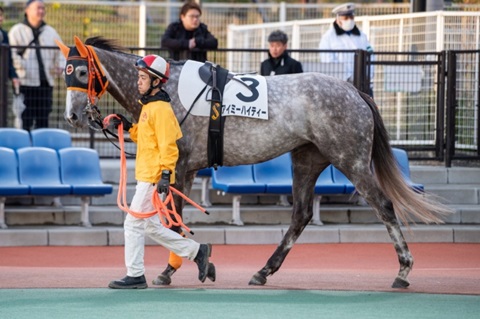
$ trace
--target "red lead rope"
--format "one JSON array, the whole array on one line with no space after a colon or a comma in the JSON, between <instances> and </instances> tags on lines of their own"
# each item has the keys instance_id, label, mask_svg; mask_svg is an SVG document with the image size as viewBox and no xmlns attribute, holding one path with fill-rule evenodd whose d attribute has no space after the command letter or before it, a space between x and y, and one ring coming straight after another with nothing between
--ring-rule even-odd
<instances>
[{"instance_id":1,"label":"red lead rope","mask_svg":"<svg viewBox=\"0 0 480 319\"><path fill-rule=\"evenodd\" d=\"M163 201L155 190L152 195L152 203L155 210L150 212L135 212L128 207L126 196L126 186L127 178L126 159L124 142L123 123L120 123L118 127L118 132L121 154L121 162L119 186L117 198L117 206L123 211L137 218L148 218L158 214L161 222L164 227L170 228L173 226L179 226L190 232L193 236L193 232L183 223L182 218L177 212L175 206L172 193L174 193L204 213L209 214L209 212L172 186L170 186L170 191ZM108 126L111 119L114 118L121 119L115 114L111 114L103 119L104 130ZM168 209L169 205L172 209Z\"/></svg>"}]
</instances>

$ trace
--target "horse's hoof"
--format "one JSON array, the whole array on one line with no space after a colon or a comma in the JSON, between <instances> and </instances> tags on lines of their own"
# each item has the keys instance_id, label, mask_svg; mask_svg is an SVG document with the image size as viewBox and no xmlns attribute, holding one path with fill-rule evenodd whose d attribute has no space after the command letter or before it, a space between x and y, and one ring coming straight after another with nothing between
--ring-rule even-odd
<instances>
[{"instance_id":1,"label":"horse's hoof","mask_svg":"<svg viewBox=\"0 0 480 319\"><path fill-rule=\"evenodd\" d=\"M165 270L152 281L152 284L155 285L161 285L166 286L171 284L171 277L176 271L175 267L174 269L170 264L168 264Z\"/></svg>"},{"instance_id":2,"label":"horse's hoof","mask_svg":"<svg viewBox=\"0 0 480 319\"><path fill-rule=\"evenodd\" d=\"M166 286L171 284L171 277L169 276L163 275L165 274L160 274L153 281L152 279L152 284L155 285L159 285Z\"/></svg>"},{"instance_id":3,"label":"horse's hoof","mask_svg":"<svg viewBox=\"0 0 480 319\"><path fill-rule=\"evenodd\" d=\"M267 281L266 277L263 276L258 273L256 273L252 278L249 283L249 285L265 285L265 284Z\"/></svg>"},{"instance_id":4,"label":"horse's hoof","mask_svg":"<svg viewBox=\"0 0 480 319\"><path fill-rule=\"evenodd\" d=\"M403 289L407 288L410 284L409 282L405 280L398 277L397 277L392 285L392 288L403 288Z\"/></svg>"}]
</instances>

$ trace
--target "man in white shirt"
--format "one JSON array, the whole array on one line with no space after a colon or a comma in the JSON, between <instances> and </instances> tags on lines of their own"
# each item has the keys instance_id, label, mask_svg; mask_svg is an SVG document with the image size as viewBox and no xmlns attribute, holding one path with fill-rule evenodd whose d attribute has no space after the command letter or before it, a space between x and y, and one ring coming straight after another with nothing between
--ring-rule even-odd
<instances>
[{"instance_id":1,"label":"man in white shirt","mask_svg":"<svg viewBox=\"0 0 480 319\"><path fill-rule=\"evenodd\" d=\"M373 52L373 49L367 38L366 34L361 31L355 24L354 18L355 8L355 3L347 3L336 7L332 11L332 13L336 14L336 18L332 25L322 37L319 46L319 50L354 50L361 49L369 52ZM353 83L354 63L354 53L340 52L335 52L329 53L325 52L320 54L321 62L328 63L344 63L344 74L342 75L342 79ZM370 77L373 77L373 70L372 67Z\"/></svg>"}]
</instances>

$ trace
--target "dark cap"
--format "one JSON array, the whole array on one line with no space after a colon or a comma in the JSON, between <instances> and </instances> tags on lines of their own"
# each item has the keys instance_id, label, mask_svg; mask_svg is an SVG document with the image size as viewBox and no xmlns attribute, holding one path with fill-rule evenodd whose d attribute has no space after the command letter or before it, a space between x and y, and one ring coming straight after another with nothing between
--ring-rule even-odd
<instances>
[{"instance_id":1,"label":"dark cap","mask_svg":"<svg viewBox=\"0 0 480 319\"><path fill-rule=\"evenodd\" d=\"M276 30L276 31L271 32L268 38L268 42L280 42L284 44L285 44L288 42L288 38L287 34L280 30Z\"/></svg>"}]
</instances>

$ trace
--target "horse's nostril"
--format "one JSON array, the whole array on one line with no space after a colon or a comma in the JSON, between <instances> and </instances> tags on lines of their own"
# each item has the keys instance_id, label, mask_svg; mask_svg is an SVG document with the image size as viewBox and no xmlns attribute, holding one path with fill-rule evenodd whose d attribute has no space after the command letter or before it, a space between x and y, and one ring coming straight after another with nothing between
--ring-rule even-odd
<instances>
[{"instance_id":1,"label":"horse's nostril","mask_svg":"<svg viewBox=\"0 0 480 319\"><path fill-rule=\"evenodd\" d=\"M74 112L70 117L70 120L75 121L79 118L77 116Z\"/></svg>"}]
</instances>

